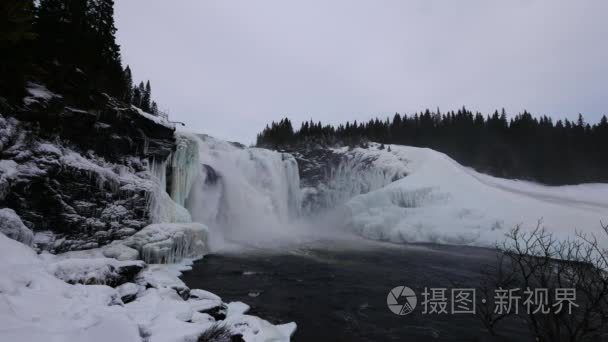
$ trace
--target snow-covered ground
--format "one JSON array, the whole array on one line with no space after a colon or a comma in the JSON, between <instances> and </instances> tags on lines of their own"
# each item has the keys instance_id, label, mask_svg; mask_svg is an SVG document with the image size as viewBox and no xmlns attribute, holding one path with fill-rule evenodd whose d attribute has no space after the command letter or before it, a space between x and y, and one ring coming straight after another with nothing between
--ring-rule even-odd
<instances>
[{"instance_id":1,"label":"snow-covered ground","mask_svg":"<svg viewBox=\"0 0 608 342\"><path fill-rule=\"evenodd\" d=\"M54 255L47 253L38 254L31 248L0 233L0 328L0 341L97 341L101 342L144 341L193 341L207 329L220 324L230 329L231 334L241 334L246 341L288 341L295 328L295 323L275 326L259 318L244 314L249 309L246 304L238 302L224 304L218 296L202 290L189 290L178 277L191 261L186 259L177 264L163 265L145 265L142 261L130 260L119 260L105 257L104 248ZM138 270L144 267L132 280L120 275L125 270ZM226 316L216 319L210 314L214 310L220 310ZM121 285L114 288L103 284L112 282L112 286Z\"/></svg>"},{"instance_id":2,"label":"snow-covered ground","mask_svg":"<svg viewBox=\"0 0 608 342\"><path fill-rule=\"evenodd\" d=\"M603 245L608 246L608 238L602 235L600 220L608 223L608 184L593 184L553 187L528 182L502 179L485 175L460 165L446 155L430 149L395 145L386 145L386 149L379 149L379 144L373 144L367 149L357 148L349 152L373 158L376 167L394 172L402 170L408 175L382 188L353 198L345 204L347 227L368 238L398 242L424 242L492 246L504 239L504 234L517 225L521 225L524 230L535 229L540 219L541 225L560 239L572 238L576 231L597 235ZM336 151L346 153L347 149L343 148Z\"/></svg>"}]
</instances>

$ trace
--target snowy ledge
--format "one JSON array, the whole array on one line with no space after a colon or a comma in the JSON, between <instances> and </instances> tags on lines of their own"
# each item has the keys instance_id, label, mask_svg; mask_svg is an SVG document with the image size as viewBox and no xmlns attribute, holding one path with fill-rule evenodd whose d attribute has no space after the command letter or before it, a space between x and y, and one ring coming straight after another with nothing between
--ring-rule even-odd
<instances>
[{"instance_id":1,"label":"snowy ledge","mask_svg":"<svg viewBox=\"0 0 608 342\"><path fill-rule=\"evenodd\" d=\"M257 317L245 314L250 307L240 302L224 303L219 296L203 290L189 289L179 278L182 271L189 270L193 259L185 259L177 264L147 264L138 260L130 260L139 256L133 249L119 242L101 248L55 255L44 252L39 255L29 246L9 238L0 232L0 295L0 341L87 341L100 342L145 341L149 342L174 341L195 341L206 331L220 326L228 330L233 339L240 338L245 341L288 341L296 328L296 323L274 325ZM163 235L154 230L148 241L162 249L173 234ZM123 261L106 256L115 255ZM173 233L177 230L174 224Z\"/></svg>"}]
</instances>

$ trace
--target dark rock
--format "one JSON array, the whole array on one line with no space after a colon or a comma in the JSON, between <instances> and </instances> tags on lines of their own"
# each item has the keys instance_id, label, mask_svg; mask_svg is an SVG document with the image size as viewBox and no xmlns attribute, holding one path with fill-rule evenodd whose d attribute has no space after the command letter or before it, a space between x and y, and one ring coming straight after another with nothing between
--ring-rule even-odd
<instances>
[{"instance_id":1,"label":"dark rock","mask_svg":"<svg viewBox=\"0 0 608 342\"><path fill-rule=\"evenodd\" d=\"M231 336L231 342L245 342L245 341L242 334L236 334Z\"/></svg>"},{"instance_id":2,"label":"dark rock","mask_svg":"<svg viewBox=\"0 0 608 342\"><path fill-rule=\"evenodd\" d=\"M190 289L187 287L179 287L173 286L175 287L172 287L178 294L182 299L187 300L190 296Z\"/></svg>"},{"instance_id":3,"label":"dark rock","mask_svg":"<svg viewBox=\"0 0 608 342\"><path fill-rule=\"evenodd\" d=\"M220 176L215 170L214 168L209 165L205 164L202 164L204 173L205 173L205 184L208 185L215 185L217 182Z\"/></svg>"},{"instance_id":4,"label":"dark rock","mask_svg":"<svg viewBox=\"0 0 608 342\"><path fill-rule=\"evenodd\" d=\"M216 321L224 320L226 318L227 310L228 309L226 305L222 303L220 305L204 310L199 311L200 313L204 313L208 314L213 317Z\"/></svg>"}]
</instances>

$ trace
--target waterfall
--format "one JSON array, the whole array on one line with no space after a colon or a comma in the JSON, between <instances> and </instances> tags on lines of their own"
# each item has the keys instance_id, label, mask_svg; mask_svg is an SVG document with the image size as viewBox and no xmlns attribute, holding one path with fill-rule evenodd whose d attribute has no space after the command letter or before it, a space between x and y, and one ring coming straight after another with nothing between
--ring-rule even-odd
<instances>
[{"instance_id":1,"label":"waterfall","mask_svg":"<svg viewBox=\"0 0 608 342\"><path fill-rule=\"evenodd\" d=\"M159 187L152 198L150 210L153 223L194 222L203 223L211 228L211 241L235 240L239 242L274 239L281 236L287 237L293 227L292 221L299 216L301 201L299 175L297 162L290 154L277 152L259 148L247 148L241 145L220 140L211 137L180 132L176 132L176 151L163 163L152 163L151 170Z\"/></svg>"},{"instance_id":2,"label":"waterfall","mask_svg":"<svg viewBox=\"0 0 608 342\"><path fill-rule=\"evenodd\" d=\"M251 241L277 237L288 232L292 220L298 216L300 205L300 189L297 162L291 155L259 148L247 148L241 145L223 141L207 136L199 137L200 161L204 166L201 170L202 176L195 180L193 188L186 202L186 206L192 214L194 221L205 223L211 227L211 232L232 240Z\"/></svg>"}]
</instances>

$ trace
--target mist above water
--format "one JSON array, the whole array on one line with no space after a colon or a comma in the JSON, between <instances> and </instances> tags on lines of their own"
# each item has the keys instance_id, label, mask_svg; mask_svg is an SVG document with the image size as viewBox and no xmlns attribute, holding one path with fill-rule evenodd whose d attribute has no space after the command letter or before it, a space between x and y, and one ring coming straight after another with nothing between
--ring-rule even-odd
<instances>
[{"instance_id":1,"label":"mist above water","mask_svg":"<svg viewBox=\"0 0 608 342\"><path fill-rule=\"evenodd\" d=\"M303 218L300 214L301 200L300 182L297 162L291 155L260 148L246 148L240 145L223 141L207 136L192 135L191 138L197 140L198 158L201 165L189 191L185 204L194 221L204 223L211 228L211 248L215 250L226 249L234 245L246 245L264 248L276 248L304 241L318 239L339 234L333 220L319 219L312 220Z\"/></svg>"}]
</instances>

